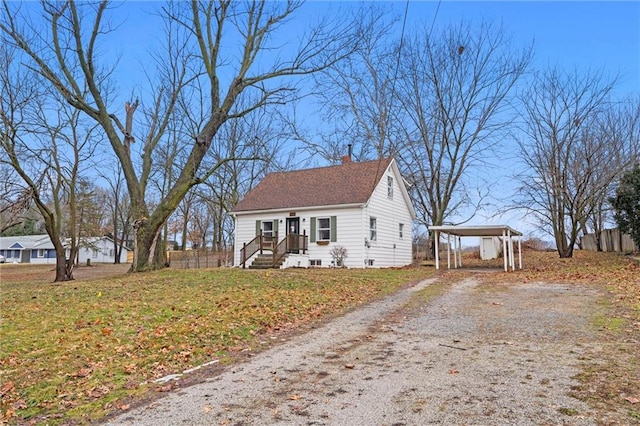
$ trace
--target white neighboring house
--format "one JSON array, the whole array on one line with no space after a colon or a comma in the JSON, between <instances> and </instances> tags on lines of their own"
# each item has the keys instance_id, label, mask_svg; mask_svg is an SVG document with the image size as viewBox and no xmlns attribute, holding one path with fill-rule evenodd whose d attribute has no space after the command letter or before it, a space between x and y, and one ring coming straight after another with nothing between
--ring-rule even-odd
<instances>
[{"instance_id":1,"label":"white neighboring house","mask_svg":"<svg viewBox=\"0 0 640 426\"><path fill-rule=\"evenodd\" d=\"M27 263L56 264L56 256L55 249L48 234L40 235L0 237L0 255L5 256L7 263ZM86 263L87 259L90 259L92 263L114 263L114 244L112 239L108 237L90 237L81 239L78 255L78 263ZM124 247L120 257L120 263L127 263L127 257L128 249ZM63 244L68 247L68 240L64 240ZM70 252L67 248L67 258Z\"/></svg>"},{"instance_id":2,"label":"white neighboring house","mask_svg":"<svg viewBox=\"0 0 640 426\"><path fill-rule=\"evenodd\" d=\"M80 240L78 254L78 263L86 263L87 259L94 263L114 263L115 259L114 240L108 237L105 236L101 237L85 237ZM124 247L123 248L120 255L120 263L127 263L128 248Z\"/></svg>"},{"instance_id":3,"label":"white neighboring house","mask_svg":"<svg viewBox=\"0 0 640 426\"><path fill-rule=\"evenodd\" d=\"M244 267L321 267L342 266L353 268L406 266L412 262L412 223L415 219L415 212L395 160L391 158L364 162L354 162L346 155L340 165L295 171L270 173L236 205L232 212L235 218L235 236L234 265ZM336 264L332 251L342 247L346 250L346 257L341 265Z\"/></svg>"}]
</instances>

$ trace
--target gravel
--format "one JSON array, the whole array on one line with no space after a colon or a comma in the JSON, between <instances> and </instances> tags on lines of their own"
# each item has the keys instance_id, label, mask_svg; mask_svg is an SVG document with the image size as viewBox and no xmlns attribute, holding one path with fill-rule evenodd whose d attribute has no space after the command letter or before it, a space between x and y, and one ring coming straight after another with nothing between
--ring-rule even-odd
<instances>
[{"instance_id":1,"label":"gravel","mask_svg":"<svg viewBox=\"0 0 640 426\"><path fill-rule=\"evenodd\" d=\"M453 424L460 425L547 424L596 425L596 414L584 403L570 396L581 361L596 339L588 318L594 314L598 292L585 286L538 283L514 283L510 285L488 285L472 278L452 284L443 294L427 302L417 303L419 291L436 282L436 277L354 311L252 357L247 362L230 366L221 373L198 384L175 391L163 398L110 419L108 425L403 425Z\"/></svg>"}]
</instances>

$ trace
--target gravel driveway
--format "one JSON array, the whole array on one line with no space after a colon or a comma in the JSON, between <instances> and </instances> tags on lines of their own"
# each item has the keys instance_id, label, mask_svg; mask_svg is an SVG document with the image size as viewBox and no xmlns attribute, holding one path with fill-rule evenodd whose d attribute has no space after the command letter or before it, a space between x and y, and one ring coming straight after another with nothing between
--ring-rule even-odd
<instances>
[{"instance_id":1,"label":"gravel driveway","mask_svg":"<svg viewBox=\"0 0 640 426\"><path fill-rule=\"evenodd\" d=\"M248 362L234 365L201 383L172 392L163 398L110 419L112 425L400 425L452 424L459 425L549 424L586 425L596 424L597 415L584 403L569 396L581 361L596 340L588 320L597 308L598 291L585 286L536 283L501 285L488 285L473 277L448 285L437 297L426 298L423 293L443 284L433 278L354 311L252 357Z\"/></svg>"}]
</instances>

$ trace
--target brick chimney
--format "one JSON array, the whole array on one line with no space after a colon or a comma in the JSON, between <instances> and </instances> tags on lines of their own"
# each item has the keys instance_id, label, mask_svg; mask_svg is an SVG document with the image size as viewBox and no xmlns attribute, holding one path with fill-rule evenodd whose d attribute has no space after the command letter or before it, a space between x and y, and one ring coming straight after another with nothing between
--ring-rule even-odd
<instances>
[{"instance_id":1,"label":"brick chimney","mask_svg":"<svg viewBox=\"0 0 640 426\"><path fill-rule=\"evenodd\" d=\"M342 156L341 161L342 159L342 164L351 163L352 161L352 157L351 159L352 153L352 144L348 144L348 155Z\"/></svg>"}]
</instances>

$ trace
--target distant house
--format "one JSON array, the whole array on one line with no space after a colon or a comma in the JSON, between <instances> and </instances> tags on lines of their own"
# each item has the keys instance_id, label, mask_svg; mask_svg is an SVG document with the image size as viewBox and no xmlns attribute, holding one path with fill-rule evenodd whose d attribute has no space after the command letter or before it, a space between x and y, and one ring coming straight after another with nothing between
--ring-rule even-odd
<instances>
[{"instance_id":1,"label":"distant house","mask_svg":"<svg viewBox=\"0 0 640 426\"><path fill-rule=\"evenodd\" d=\"M364 162L354 162L346 155L341 165L294 171L270 173L231 211L235 218L235 243L234 266L297 267L321 267L342 266L354 268L403 266L412 263L412 223L415 218L415 212L395 160L391 158ZM341 258L340 251L347 254Z\"/></svg>"},{"instance_id":2,"label":"distant house","mask_svg":"<svg viewBox=\"0 0 640 426\"><path fill-rule=\"evenodd\" d=\"M0 255L4 255L7 263L34 263L55 264L56 260L56 256L55 249L51 240L47 234L40 235L0 237ZM79 263L85 263L89 258L92 263L114 263L115 260L113 240L107 237L91 237L87 238L82 238L79 245L78 260ZM127 257L128 249L124 248L119 259L121 263L127 263ZM68 240L64 240L62 244L68 247ZM67 258L70 254L70 250L67 248Z\"/></svg>"}]
</instances>

